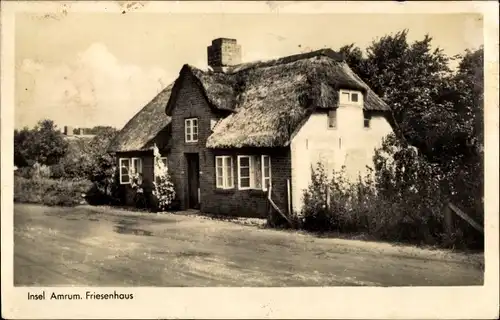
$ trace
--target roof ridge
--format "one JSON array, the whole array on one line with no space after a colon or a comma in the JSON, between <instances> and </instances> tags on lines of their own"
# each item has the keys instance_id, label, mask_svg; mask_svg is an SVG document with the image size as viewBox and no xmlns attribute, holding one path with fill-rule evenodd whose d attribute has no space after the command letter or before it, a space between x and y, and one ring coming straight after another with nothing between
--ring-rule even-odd
<instances>
[{"instance_id":1,"label":"roof ridge","mask_svg":"<svg viewBox=\"0 0 500 320\"><path fill-rule=\"evenodd\" d=\"M232 74L251 69L259 67L259 68L264 67L279 65L291 63L300 60L307 59L318 56L325 56L330 58L338 62L344 61L343 55L335 51L330 48L321 48L313 51L302 53L295 54L278 58L265 60L259 60L240 64L228 67L227 71L224 73Z\"/></svg>"},{"instance_id":2,"label":"roof ridge","mask_svg":"<svg viewBox=\"0 0 500 320\"><path fill-rule=\"evenodd\" d=\"M273 59L263 60L257 60L246 62L231 66L228 66L226 71L220 74L229 74L227 75L235 74L242 71L249 70L255 68L260 68L291 63L300 60L308 59L313 57L320 56L325 56L330 58L338 62L346 61L341 53L337 52L330 48L323 48L312 51L303 53L295 54L277 58ZM203 69L188 63L183 65L183 67L187 67L192 70L196 70L205 73L218 73L209 69L205 70Z\"/></svg>"}]
</instances>

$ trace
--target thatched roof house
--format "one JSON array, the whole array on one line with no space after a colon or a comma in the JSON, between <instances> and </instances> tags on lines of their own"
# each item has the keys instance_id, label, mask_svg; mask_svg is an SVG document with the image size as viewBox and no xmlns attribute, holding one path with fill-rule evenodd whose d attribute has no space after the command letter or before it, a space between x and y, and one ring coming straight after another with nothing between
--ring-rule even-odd
<instances>
[{"instance_id":1,"label":"thatched roof house","mask_svg":"<svg viewBox=\"0 0 500 320\"><path fill-rule=\"evenodd\" d=\"M165 151L181 208L196 207L208 212L223 213L234 212L238 215L266 215L267 201L265 195L260 197L248 193L249 189L265 190L270 184L283 202L276 204L287 212L300 206L300 195L310 176L309 168L320 153L332 163L339 164L349 163L356 172L365 167L373 149L390 130L391 115L389 106L368 87L350 68L340 55L329 48L268 61L241 63L241 49L234 39L219 38L213 41L207 52L211 70L205 71L187 64L183 66L176 81L164 90L127 123L111 146L110 151L131 154L129 159L123 155L122 163L133 163L138 155L129 152L145 152L160 140L171 142ZM359 166L351 165L358 162Z\"/></svg>"}]
</instances>

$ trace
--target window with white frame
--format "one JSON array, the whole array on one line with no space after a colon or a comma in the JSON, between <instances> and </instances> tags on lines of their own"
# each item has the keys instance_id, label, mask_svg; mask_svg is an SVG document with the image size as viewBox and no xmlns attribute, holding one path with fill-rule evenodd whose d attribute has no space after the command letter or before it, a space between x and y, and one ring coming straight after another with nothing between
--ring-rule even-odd
<instances>
[{"instance_id":1,"label":"window with white frame","mask_svg":"<svg viewBox=\"0 0 500 320\"><path fill-rule=\"evenodd\" d=\"M233 160L231 156L215 156L216 164L216 187L222 189L229 189L234 188L233 177Z\"/></svg>"},{"instance_id":2,"label":"window with white frame","mask_svg":"<svg viewBox=\"0 0 500 320\"><path fill-rule=\"evenodd\" d=\"M341 89L339 95L339 103L341 104L362 105L363 103L363 97L361 92L360 91L350 90Z\"/></svg>"},{"instance_id":3,"label":"window with white frame","mask_svg":"<svg viewBox=\"0 0 500 320\"><path fill-rule=\"evenodd\" d=\"M190 119L185 119L185 141L188 142L197 142L198 140L198 119L196 118L188 118Z\"/></svg>"},{"instance_id":4,"label":"window with white frame","mask_svg":"<svg viewBox=\"0 0 500 320\"><path fill-rule=\"evenodd\" d=\"M119 159L120 175L120 184L130 184L131 182L131 178L136 174L140 174L138 175L142 176L142 159L140 158L121 158Z\"/></svg>"},{"instance_id":5,"label":"window with white frame","mask_svg":"<svg viewBox=\"0 0 500 320\"><path fill-rule=\"evenodd\" d=\"M271 162L270 157L266 155L257 156L253 155L251 156L243 155L239 155L238 158L238 189L242 190L249 189L255 189L266 190L271 183Z\"/></svg>"}]
</instances>

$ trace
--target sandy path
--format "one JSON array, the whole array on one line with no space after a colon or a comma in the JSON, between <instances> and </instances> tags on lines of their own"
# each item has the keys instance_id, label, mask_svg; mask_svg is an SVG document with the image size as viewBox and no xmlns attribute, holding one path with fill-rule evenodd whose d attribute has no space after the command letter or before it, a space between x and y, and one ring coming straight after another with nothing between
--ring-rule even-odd
<instances>
[{"instance_id":1,"label":"sandy path","mask_svg":"<svg viewBox=\"0 0 500 320\"><path fill-rule=\"evenodd\" d=\"M67 286L303 286L349 286L362 285L377 286L482 285L483 273L479 265L482 255L467 255L439 250L428 250L382 243L320 238L301 233L278 231L184 215L136 213L113 208L84 206L75 208L61 208L16 204L14 213L15 235L14 285Z\"/></svg>"}]
</instances>

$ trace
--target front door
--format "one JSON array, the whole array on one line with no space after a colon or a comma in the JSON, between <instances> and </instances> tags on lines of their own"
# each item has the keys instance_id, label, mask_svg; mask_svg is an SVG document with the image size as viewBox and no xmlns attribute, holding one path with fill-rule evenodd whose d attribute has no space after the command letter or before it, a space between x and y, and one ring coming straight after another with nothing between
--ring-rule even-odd
<instances>
[{"instance_id":1,"label":"front door","mask_svg":"<svg viewBox=\"0 0 500 320\"><path fill-rule=\"evenodd\" d=\"M188 208L199 209L199 190L200 186L199 181L199 157L197 153L186 154L187 165L188 169L187 175L188 197Z\"/></svg>"}]
</instances>

